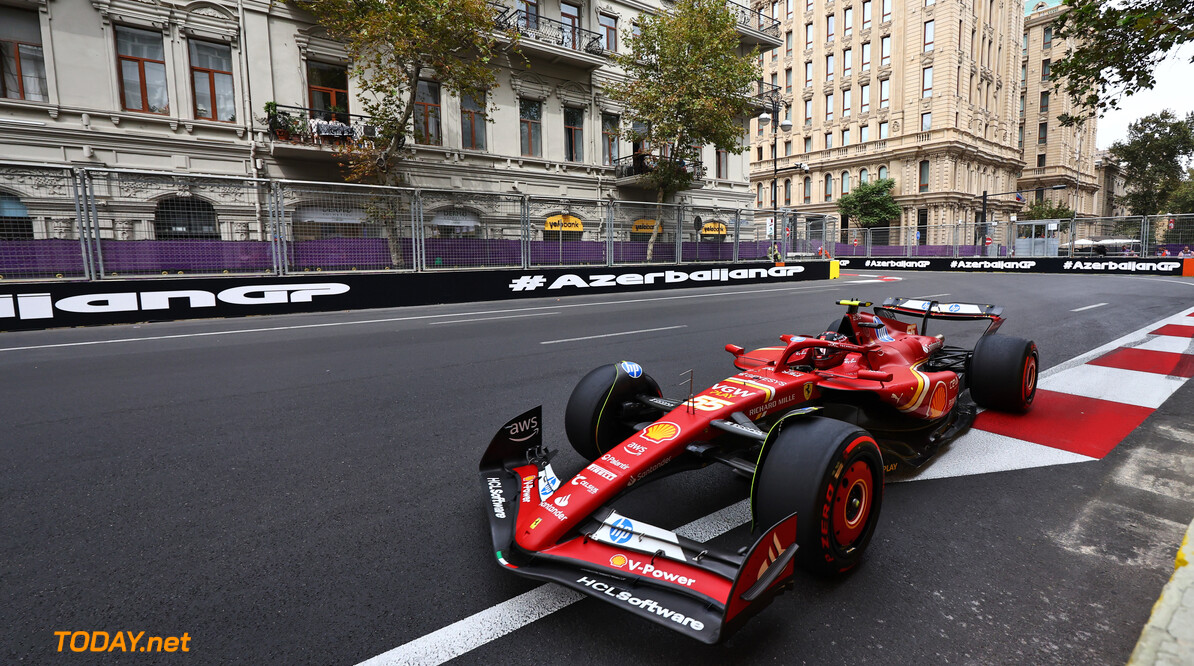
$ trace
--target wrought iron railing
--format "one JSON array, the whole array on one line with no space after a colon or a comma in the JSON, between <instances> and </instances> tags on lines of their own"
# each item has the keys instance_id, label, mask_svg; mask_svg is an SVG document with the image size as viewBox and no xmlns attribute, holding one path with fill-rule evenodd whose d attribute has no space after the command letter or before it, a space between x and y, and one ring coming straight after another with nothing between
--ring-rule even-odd
<instances>
[{"instance_id":1,"label":"wrought iron railing","mask_svg":"<svg viewBox=\"0 0 1194 666\"><path fill-rule=\"evenodd\" d=\"M378 135L378 130L369 117L338 111L283 105L273 105L266 119L272 140L312 145L338 145L349 144L371 146Z\"/></svg>"},{"instance_id":2,"label":"wrought iron railing","mask_svg":"<svg viewBox=\"0 0 1194 666\"><path fill-rule=\"evenodd\" d=\"M740 25L753 29L776 38L780 37L780 22L776 19L768 17L760 12L731 0L727 0L727 4Z\"/></svg>"},{"instance_id":3,"label":"wrought iron railing","mask_svg":"<svg viewBox=\"0 0 1194 666\"><path fill-rule=\"evenodd\" d=\"M500 5L491 2L490 5L500 12L496 18L499 28L515 28L520 34L540 42L552 44L573 50L580 51L594 55L605 55L600 34L565 23L522 10L512 11L506 10Z\"/></svg>"},{"instance_id":4,"label":"wrought iron railing","mask_svg":"<svg viewBox=\"0 0 1194 666\"><path fill-rule=\"evenodd\" d=\"M643 153L639 153L615 160L615 178L626 178L645 174L655 170L661 158L657 155ZM705 178L708 169L702 164L683 160L679 163L691 174L694 180L701 180Z\"/></svg>"}]
</instances>

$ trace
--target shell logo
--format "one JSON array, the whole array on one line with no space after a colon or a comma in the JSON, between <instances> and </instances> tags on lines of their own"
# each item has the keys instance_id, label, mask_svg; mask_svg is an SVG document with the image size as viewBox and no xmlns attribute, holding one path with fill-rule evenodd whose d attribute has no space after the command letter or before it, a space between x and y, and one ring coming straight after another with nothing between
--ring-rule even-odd
<instances>
[{"instance_id":1,"label":"shell logo","mask_svg":"<svg viewBox=\"0 0 1194 666\"><path fill-rule=\"evenodd\" d=\"M611 565L615 567L620 568L626 565L627 561L627 557L621 554L617 554L612 556L609 561Z\"/></svg>"},{"instance_id":2,"label":"shell logo","mask_svg":"<svg viewBox=\"0 0 1194 666\"><path fill-rule=\"evenodd\" d=\"M643 438L653 442L658 443L674 439L680 434L680 428L676 424L669 422L660 422L652 425L643 430L641 434Z\"/></svg>"},{"instance_id":3,"label":"shell logo","mask_svg":"<svg viewBox=\"0 0 1194 666\"><path fill-rule=\"evenodd\" d=\"M948 402L948 390L943 382L938 382L934 388L929 404L928 418L936 418L942 415L946 411Z\"/></svg>"}]
</instances>

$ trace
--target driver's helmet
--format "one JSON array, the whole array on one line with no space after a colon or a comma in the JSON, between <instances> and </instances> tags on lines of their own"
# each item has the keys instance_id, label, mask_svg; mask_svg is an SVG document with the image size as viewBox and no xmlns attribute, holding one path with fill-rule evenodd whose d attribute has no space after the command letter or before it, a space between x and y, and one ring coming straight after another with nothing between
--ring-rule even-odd
<instances>
[{"instance_id":1,"label":"driver's helmet","mask_svg":"<svg viewBox=\"0 0 1194 666\"><path fill-rule=\"evenodd\" d=\"M816 368L821 369L826 369L840 365L848 352L846 350L827 348L816 348L813 361ZM818 336L818 339L839 342L845 342L848 338L844 335L836 332L828 331Z\"/></svg>"}]
</instances>

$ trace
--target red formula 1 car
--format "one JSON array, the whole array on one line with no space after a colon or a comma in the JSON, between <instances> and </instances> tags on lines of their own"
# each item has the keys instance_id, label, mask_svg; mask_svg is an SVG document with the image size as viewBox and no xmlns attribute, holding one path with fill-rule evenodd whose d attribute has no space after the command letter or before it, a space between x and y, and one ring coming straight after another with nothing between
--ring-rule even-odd
<instances>
[{"instance_id":1,"label":"red formula 1 car","mask_svg":"<svg viewBox=\"0 0 1194 666\"><path fill-rule=\"evenodd\" d=\"M557 479L542 440L540 407L509 421L495 436L479 464L498 563L516 574L561 584L601 599L707 643L715 643L789 585L796 565L815 572L838 573L856 566L870 541L880 512L885 472L923 465L942 446L969 428L978 407L1014 412L1027 411L1035 396L1038 355L1033 341L994 334L1003 322L999 306L890 298L870 313L859 310L873 304L842 300L848 311L829 331L814 337L782 335L783 345L750 351L727 344L738 373L685 400L663 398L657 383L637 364L625 361L596 368L578 383L566 406L565 428L572 447L591 463L568 481ZM714 548L616 512L610 503L642 482L719 462L750 478L754 544L737 551ZM985 321L988 326L972 349L947 346L943 336L926 333L930 320Z\"/></svg>"}]
</instances>

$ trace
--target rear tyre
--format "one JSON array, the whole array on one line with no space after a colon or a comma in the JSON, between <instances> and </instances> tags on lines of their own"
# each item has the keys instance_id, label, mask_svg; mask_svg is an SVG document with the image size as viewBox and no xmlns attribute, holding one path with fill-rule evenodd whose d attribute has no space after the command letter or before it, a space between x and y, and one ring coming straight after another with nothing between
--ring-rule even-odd
<instances>
[{"instance_id":1,"label":"rear tyre","mask_svg":"<svg viewBox=\"0 0 1194 666\"><path fill-rule=\"evenodd\" d=\"M1026 412L1032 406L1037 387L1039 354L1034 342L1022 338L997 335L982 336L976 345L970 362L968 381L972 399L978 406L1000 411L1016 413Z\"/></svg>"},{"instance_id":2,"label":"rear tyre","mask_svg":"<svg viewBox=\"0 0 1194 666\"><path fill-rule=\"evenodd\" d=\"M873 534L881 509L883 489L883 462L877 443L867 432L849 423L821 417L794 417L776 426L780 430L765 444L752 487L752 507L755 530L761 533L793 512L797 512L797 561L803 568L818 573L833 574L849 570L858 564Z\"/></svg>"},{"instance_id":3,"label":"rear tyre","mask_svg":"<svg viewBox=\"0 0 1194 666\"><path fill-rule=\"evenodd\" d=\"M565 431L572 446L585 460L593 461L635 433L634 424L651 416L654 411L639 404L625 404L639 394L662 395L658 384L635 363L625 361L595 368L577 383L568 401L565 412Z\"/></svg>"}]
</instances>

